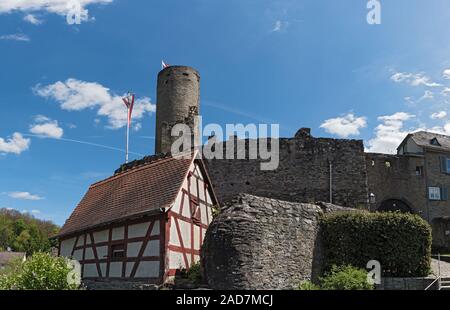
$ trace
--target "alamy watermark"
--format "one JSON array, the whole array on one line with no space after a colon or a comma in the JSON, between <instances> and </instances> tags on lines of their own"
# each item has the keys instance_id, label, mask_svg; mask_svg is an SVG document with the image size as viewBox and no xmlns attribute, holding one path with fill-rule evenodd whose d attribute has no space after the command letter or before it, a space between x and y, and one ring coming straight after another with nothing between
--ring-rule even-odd
<instances>
[{"instance_id":1,"label":"alamy watermark","mask_svg":"<svg viewBox=\"0 0 450 310\"><path fill-rule=\"evenodd\" d=\"M176 138L171 145L171 154L175 157L180 157L185 158L190 156L190 151L194 146L198 150L201 156L206 159L245 159L260 160L260 170L277 170L279 163L279 124L226 124L225 130L218 124L211 123L203 127L201 116L195 116L194 127L199 129L198 134L193 134L190 126L183 123L179 123L173 126L171 130L171 136ZM202 147L202 137L208 137L207 143ZM194 142L191 140L194 135ZM269 135L269 126L270 128L270 138Z\"/></svg>"},{"instance_id":2,"label":"alamy watermark","mask_svg":"<svg viewBox=\"0 0 450 310\"><path fill-rule=\"evenodd\" d=\"M67 4L67 9L66 20L69 25L75 25L73 24L79 25L83 21L87 19L88 17L88 10L83 8L83 5L82 5L80 0L69 0Z\"/></svg>"},{"instance_id":3,"label":"alamy watermark","mask_svg":"<svg viewBox=\"0 0 450 310\"><path fill-rule=\"evenodd\" d=\"M67 267L71 270L67 275L67 282L69 285L73 285L80 286L81 284L81 264L76 260L69 260L71 259L67 260Z\"/></svg>"},{"instance_id":4,"label":"alamy watermark","mask_svg":"<svg viewBox=\"0 0 450 310\"><path fill-rule=\"evenodd\" d=\"M381 5L380 0L369 0L367 3L367 8L369 11L366 18L368 24L373 25L377 25L381 24Z\"/></svg>"},{"instance_id":5,"label":"alamy watermark","mask_svg":"<svg viewBox=\"0 0 450 310\"><path fill-rule=\"evenodd\" d=\"M367 276L367 282L372 285L377 284L381 284L381 265L379 261L375 260L371 260L367 263L366 268L369 269Z\"/></svg>"}]
</instances>

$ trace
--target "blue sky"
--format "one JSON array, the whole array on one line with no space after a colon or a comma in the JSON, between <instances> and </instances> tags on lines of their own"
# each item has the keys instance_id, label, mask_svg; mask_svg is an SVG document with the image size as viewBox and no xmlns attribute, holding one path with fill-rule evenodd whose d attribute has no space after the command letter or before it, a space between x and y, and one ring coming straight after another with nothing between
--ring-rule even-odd
<instances>
[{"instance_id":1,"label":"blue sky","mask_svg":"<svg viewBox=\"0 0 450 310\"><path fill-rule=\"evenodd\" d=\"M66 20L67 0L27 1L4 0L0 5L0 207L12 208L63 224L90 184L108 176L124 161L124 144L126 111L119 98L131 89L138 97L131 138L132 159L154 152L154 131L156 94L156 77L163 59L169 63L193 66L201 72L201 113L205 123L280 123L282 136L293 136L299 127L311 127L314 136L364 139L367 150L377 152L394 152L397 144L407 132L422 129L450 134L449 108L450 70L450 4L448 0L416 1L407 0L381 1L381 25L368 25L366 0L331 1L319 0L266 1L262 0L85 0L81 2L88 13L79 25L69 25Z\"/></svg>"}]
</instances>

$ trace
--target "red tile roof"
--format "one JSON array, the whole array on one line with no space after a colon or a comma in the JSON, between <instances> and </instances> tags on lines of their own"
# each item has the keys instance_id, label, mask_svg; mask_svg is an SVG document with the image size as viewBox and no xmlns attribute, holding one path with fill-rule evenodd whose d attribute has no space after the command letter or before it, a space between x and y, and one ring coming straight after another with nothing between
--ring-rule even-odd
<instances>
[{"instance_id":1,"label":"red tile roof","mask_svg":"<svg viewBox=\"0 0 450 310\"><path fill-rule=\"evenodd\" d=\"M64 225L60 231L59 236L66 235L89 228L103 224L109 223L138 215L143 215L159 209L160 208L168 207L174 202L193 159L182 159L170 157L166 157L131 169L113 176L90 186L90 188Z\"/></svg>"}]
</instances>

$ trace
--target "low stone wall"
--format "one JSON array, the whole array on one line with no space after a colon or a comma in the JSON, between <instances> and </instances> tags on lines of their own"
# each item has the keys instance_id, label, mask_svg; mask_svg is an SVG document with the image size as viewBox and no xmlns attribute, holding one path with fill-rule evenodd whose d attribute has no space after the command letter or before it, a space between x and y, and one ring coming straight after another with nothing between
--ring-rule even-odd
<instances>
[{"instance_id":1,"label":"low stone wall","mask_svg":"<svg viewBox=\"0 0 450 310\"><path fill-rule=\"evenodd\" d=\"M83 284L86 289L91 290L157 290L161 288L157 285L142 281L127 281L123 280L103 279L98 279L96 280L83 280Z\"/></svg>"},{"instance_id":2,"label":"low stone wall","mask_svg":"<svg viewBox=\"0 0 450 310\"><path fill-rule=\"evenodd\" d=\"M320 205L295 203L259 197L246 194L241 194L222 208L221 212L210 225L206 234L202 250L202 266L209 286L213 289L291 289L297 286L301 281L313 278L321 272L321 255L320 242L318 238L319 224L319 216L324 212L342 210L346 209L327 204Z\"/></svg>"},{"instance_id":3,"label":"low stone wall","mask_svg":"<svg viewBox=\"0 0 450 310\"><path fill-rule=\"evenodd\" d=\"M381 284L376 286L376 290L425 290L435 279L435 277L419 278L391 278L387 277L382 279ZM436 283L428 290L437 290L437 283Z\"/></svg>"}]
</instances>

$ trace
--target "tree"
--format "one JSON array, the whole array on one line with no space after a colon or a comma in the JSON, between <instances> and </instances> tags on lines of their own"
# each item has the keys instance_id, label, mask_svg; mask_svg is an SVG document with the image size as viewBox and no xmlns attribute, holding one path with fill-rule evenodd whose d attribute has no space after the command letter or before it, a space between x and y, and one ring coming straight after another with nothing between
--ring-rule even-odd
<instances>
[{"instance_id":1,"label":"tree","mask_svg":"<svg viewBox=\"0 0 450 310\"><path fill-rule=\"evenodd\" d=\"M30 215L21 213L14 210L0 209L0 249L7 250L5 249L10 248L14 251L25 252L29 255L39 251L46 252L50 251L52 246L55 246L56 240L50 240L49 238L57 233L59 227L49 221L44 221L37 219Z\"/></svg>"}]
</instances>

